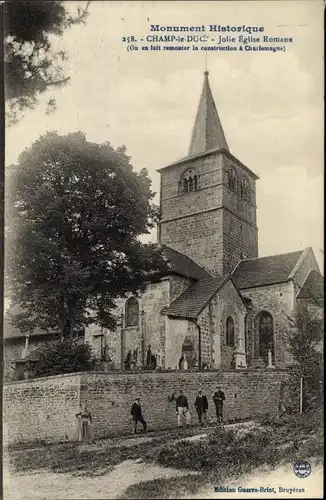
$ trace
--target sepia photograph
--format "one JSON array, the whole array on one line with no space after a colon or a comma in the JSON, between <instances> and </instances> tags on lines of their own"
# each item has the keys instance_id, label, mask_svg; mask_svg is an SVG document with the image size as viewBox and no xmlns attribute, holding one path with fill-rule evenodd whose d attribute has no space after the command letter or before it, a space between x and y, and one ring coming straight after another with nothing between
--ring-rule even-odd
<instances>
[{"instance_id":1,"label":"sepia photograph","mask_svg":"<svg viewBox=\"0 0 326 500\"><path fill-rule=\"evenodd\" d=\"M324 5L322 0L154 1L2 1L5 106L3 370L3 500L323 498L324 296L324 168Z\"/></svg>"}]
</instances>

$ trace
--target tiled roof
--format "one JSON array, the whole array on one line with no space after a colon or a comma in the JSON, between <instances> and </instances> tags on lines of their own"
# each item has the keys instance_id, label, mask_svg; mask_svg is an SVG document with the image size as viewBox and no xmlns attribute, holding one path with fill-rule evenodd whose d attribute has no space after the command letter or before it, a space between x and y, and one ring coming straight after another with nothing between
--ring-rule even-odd
<instances>
[{"instance_id":1,"label":"tiled roof","mask_svg":"<svg viewBox=\"0 0 326 500\"><path fill-rule=\"evenodd\" d=\"M225 278L219 277L215 278L208 276L192 284L178 297L171 303L169 307L166 308L161 312L169 316L191 318L197 318L200 313L214 293L216 292L225 281Z\"/></svg>"},{"instance_id":2,"label":"tiled roof","mask_svg":"<svg viewBox=\"0 0 326 500\"><path fill-rule=\"evenodd\" d=\"M191 259L185 255L169 247L165 246L164 245L163 249L166 260L167 259L169 267L171 272L190 278L194 279L199 280L205 277L210 277L210 274L197 264Z\"/></svg>"},{"instance_id":3,"label":"tiled roof","mask_svg":"<svg viewBox=\"0 0 326 500\"><path fill-rule=\"evenodd\" d=\"M324 299L324 278L318 271L312 270L309 274L300 291L296 299L311 300L318 304L323 305Z\"/></svg>"},{"instance_id":4,"label":"tiled roof","mask_svg":"<svg viewBox=\"0 0 326 500\"><path fill-rule=\"evenodd\" d=\"M265 285L268 285L285 282L289 279L290 274L304 250L285 254L259 258L243 260L237 266L232 275L233 280L236 286L239 290L247 288L252 288Z\"/></svg>"}]
</instances>

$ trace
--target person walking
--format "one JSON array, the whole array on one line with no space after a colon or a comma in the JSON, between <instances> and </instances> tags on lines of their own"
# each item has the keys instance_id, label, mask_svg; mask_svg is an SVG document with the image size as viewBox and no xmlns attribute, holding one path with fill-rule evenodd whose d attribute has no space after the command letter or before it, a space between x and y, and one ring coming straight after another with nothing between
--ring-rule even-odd
<instances>
[{"instance_id":1,"label":"person walking","mask_svg":"<svg viewBox=\"0 0 326 500\"><path fill-rule=\"evenodd\" d=\"M202 390L199 390L194 405L195 406L198 417L199 422L202 427L204 424L203 420L204 420L206 425L207 425L207 415L206 413L208 409L208 401L206 396L204 395Z\"/></svg>"},{"instance_id":2,"label":"person walking","mask_svg":"<svg viewBox=\"0 0 326 500\"><path fill-rule=\"evenodd\" d=\"M217 391L214 393L213 400L216 410L216 415L218 423L223 423L223 404L225 400L225 395L223 391L222 392L221 387L217 387Z\"/></svg>"},{"instance_id":3,"label":"person walking","mask_svg":"<svg viewBox=\"0 0 326 500\"><path fill-rule=\"evenodd\" d=\"M179 395L176 399L176 403L177 423L178 427L182 427L184 423L189 425L190 421L190 417L188 401L182 390L181 389Z\"/></svg>"},{"instance_id":4,"label":"person walking","mask_svg":"<svg viewBox=\"0 0 326 500\"><path fill-rule=\"evenodd\" d=\"M139 422L142 424L143 428L143 432L146 432L147 428L147 423L144 419L142 413L142 409L140 403L140 399L141 398L137 397L131 408L130 412L132 416L133 422L133 433L134 435L137 431L137 423Z\"/></svg>"}]
</instances>

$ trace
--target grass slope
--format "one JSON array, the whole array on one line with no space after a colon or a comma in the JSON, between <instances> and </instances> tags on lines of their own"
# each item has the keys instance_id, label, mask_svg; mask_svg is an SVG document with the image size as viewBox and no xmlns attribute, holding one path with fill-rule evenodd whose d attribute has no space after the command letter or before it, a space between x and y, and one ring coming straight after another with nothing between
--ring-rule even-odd
<instances>
[{"instance_id":1,"label":"grass slope","mask_svg":"<svg viewBox=\"0 0 326 500\"><path fill-rule=\"evenodd\" d=\"M294 462L302 458L307 459L313 457L318 460L322 460L323 454L323 420L322 411L309 414L264 418L251 429L239 428L235 430L217 431L206 439L202 441L192 442L182 441L175 444L167 444L161 447L158 452L149 452L144 459L165 466L200 471L199 476L187 475L179 478L163 479L144 482L129 487L125 492L122 498L126 499L147 498L153 499L160 498L180 498L184 495L195 494L200 489L209 484L213 487L225 484L227 478L241 476L263 466L267 466L271 469L285 462Z\"/></svg>"},{"instance_id":2,"label":"grass slope","mask_svg":"<svg viewBox=\"0 0 326 500\"><path fill-rule=\"evenodd\" d=\"M175 429L157 434L149 432L147 436L153 439L143 442L137 439L118 439L113 441L101 440L89 444L65 443L41 446L31 449L13 447L8 450L11 464L16 472L24 472L40 470L77 475L98 476L106 474L116 465L126 460L139 459L165 467L188 470L189 474L179 477L140 482L128 488L121 498L152 498L180 498L184 495L195 494L201 487L209 485L216 486L225 484L226 479L249 473L258 467L265 466L272 468L284 462L294 461L314 457L321 460L323 453L323 416L321 411L298 415L285 415L277 417L266 417L250 425L242 425L221 429L216 427L203 429L199 428ZM207 434L207 438L197 441L186 441L185 438L200 432Z\"/></svg>"}]
</instances>

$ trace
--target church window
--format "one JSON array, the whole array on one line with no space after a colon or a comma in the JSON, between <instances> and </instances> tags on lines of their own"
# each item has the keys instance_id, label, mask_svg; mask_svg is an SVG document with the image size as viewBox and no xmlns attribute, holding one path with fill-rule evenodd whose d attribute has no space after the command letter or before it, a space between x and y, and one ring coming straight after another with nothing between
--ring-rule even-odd
<instances>
[{"instance_id":1,"label":"church window","mask_svg":"<svg viewBox=\"0 0 326 500\"><path fill-rule=\"evenodd\" d=\"M135 297L131 297L127 300L125 308L125 326L127 327L138 326L139 322L139 305L137 300Z\"/></svg>"},{"instance_id":2,"label":"church window","mask_svg":"<svg viewBox=\"0 0 326 500\"><path fill-rule=\"evenodd\" d=\"M232 317L228 317L226 321L226 345L232 347L234 347L235 342L234 327L234 322Z\"/></svg>"},{"instance_id":3,"label":"church window","mask_svg":"<svg viewBox=\"0 0 326 500\"><path fill-rule=\"evenodd\" d=\"M233 168L230 168L228 172L228 188L235 192L237 191L237 178L235 172Z\"/></svg>"},{"instance_id":4,"label":"church window","mask_svg":"<svg viewBox=\"0 0 326 500\"><path fill-rule=\"evenodd\" d=\"M189 192L192 192L194 190L194 186L193 179L192 177L189 177L189 182L188 180L189 184Z\"/></svg>"},{"instance_id":5,"label":"church window","mask_svg":"<svg viewBox=\"0 0 326 500\"><path fill-rule=\"evenodd\" d=\"M246 178L244 178L241 180L240 187L240 197L245 200L248 201L249 201L250 197L249 184Z\"/></svg>"},{"instance_id":6,"label":"church window","mask_svg":"<svg viewBox=\"0 0 326 500\"><path fill-rule=\"evenodd\" d=\"M180 183L181 189L181 193L179 194L184 194L192 192L199 190L199 180L200 176L196 174L194 169L188 169L183 175Z\"/></svg>"},{"instance_id":7,"label":"church window","mask_svg":"<svg viewBox=\"0 0 326 500\"><path fill-rule=\"evenodd\" d=\"M256 330L258 343L257 347L258 347L257 351L258 356L265 359L267 362L269 349L274 357L274 335L273 318L271 314L265 311L264 311L257 315L256 320Z\"/></svg>"}]
</instances>

